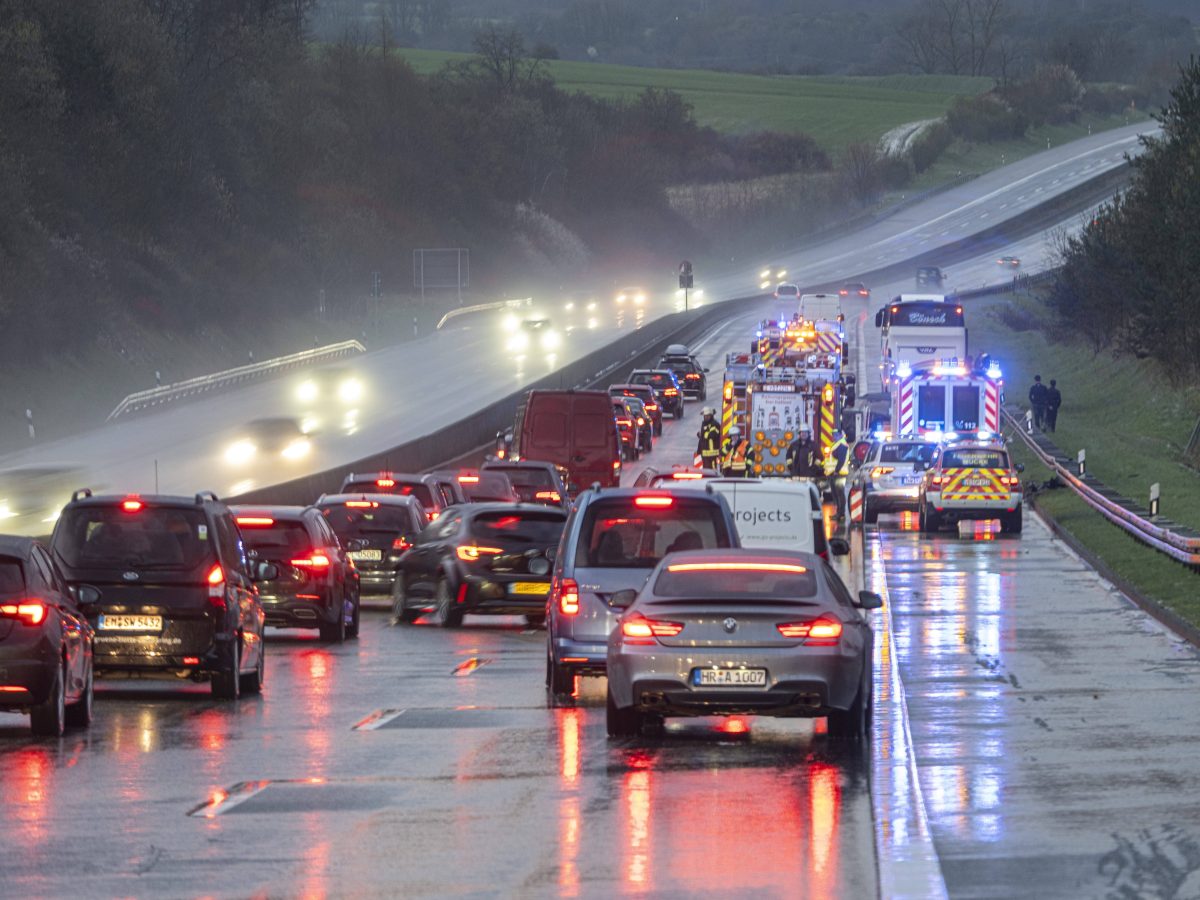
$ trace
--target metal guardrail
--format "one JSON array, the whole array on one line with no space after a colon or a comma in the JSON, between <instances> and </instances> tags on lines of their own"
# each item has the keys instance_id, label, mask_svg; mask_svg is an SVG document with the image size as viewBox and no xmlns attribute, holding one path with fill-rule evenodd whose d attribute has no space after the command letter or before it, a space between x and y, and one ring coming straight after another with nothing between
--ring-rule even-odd
<instances>
[{"instance_id":1,"label":"metal guardrail","mask_svg":"<svg viewBox=\"0 0 1200 900\"><path fill-rule=\"evenodd\" d=\"M1025 430L1021 421L1004 408L1003 417L1016 431L1034 454L1091 507L1138 540L1189 566L1200 567L1200 537L1180 534L1137 513L1101 493L1074 473L1056 457L1046 452Z\"/></svg>"},{"instance_id":2,"label":"metal guardrail","mask_svg":"<svg viewBox=\"0 0 1200 900\"><path fill-rule=\"evenodd\" d=\"M435 330L440 330L451 320L459 316L493 310L508 308L513 309L532 306L532 298L523 298L519 299L491 302L456 308L446 313L438 323Z\"/></svg>"},{"instance_id":3,"label":"metal guardrail","mask_svg":"<svg viewBox=\"0 0 1200 900\"><path fill-rule=\"evenodd\" d=\"M263 378L299 367L365 353L365 348L359 341L350 340L234 368L130 394L123 399L107 417L107 421L112 421L124 415L148 409Z\"/></svg>"}]
</instances>

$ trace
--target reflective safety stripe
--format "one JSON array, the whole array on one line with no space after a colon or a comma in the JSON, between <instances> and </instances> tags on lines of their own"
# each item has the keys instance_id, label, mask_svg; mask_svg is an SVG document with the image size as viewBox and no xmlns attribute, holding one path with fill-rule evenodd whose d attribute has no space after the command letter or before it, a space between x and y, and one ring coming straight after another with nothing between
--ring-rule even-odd
<instances>
[{"instance_id":1,"label":"reflective safety stripe","mask_svg":"<svg viewBox=\"0 0 1200 900\"><path fill-rule=\"evenodd\" d=\"M966 468L944 470L943 474L949 476L949 482L941 487L941 499L946 500L995 500L1008 498L1011 489L1000 481L1001 476L1007 475L1007 469Z\"/></svg>"},{"instance_id":2,"label":"reflective safety stripe","mask_svg":"<svg viewBox=\"0 0 1200 900\"><path fill-rule=\"evenodd\" d=\"M855 488L850 491L848 503L849 503L849 517L851 522L857 523L862 522L864 518L863 503L863 493L861 489Z\"/></svg>"}]
</instances>

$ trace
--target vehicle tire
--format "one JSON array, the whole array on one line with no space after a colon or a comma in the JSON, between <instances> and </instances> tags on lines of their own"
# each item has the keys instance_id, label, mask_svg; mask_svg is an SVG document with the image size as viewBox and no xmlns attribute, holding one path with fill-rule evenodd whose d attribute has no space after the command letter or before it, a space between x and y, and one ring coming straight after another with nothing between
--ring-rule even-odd
<instances>
[{"instance_id":1,"label":"vehicle tire","mask_svg":"<svg viewBox=\"0 0 1200 900\"><path fill-rule=\"evenodd\" d=\"M640 734L642 721L641 713L633 707L621 709L616 707L611 689L610 687L606 693L606 729L609 737L623 737L636 736Z\"/></svg>"},{"instance_id":2,"label":"vehicle tire","mask_svg":"<svg viewBox=\"0 0 1200 900\"><path fill-rule=\"evenodd\" d=\"M871 666L867 664L856 696L850 708L844 711L834 710L828 715L828 733L831 737L855 740L861 740L869 736L873 711Z\"/></svg>"},{"instance_id":3,"label":"vehicle tire","mask_svg":"<svg viewBox=\"0 0 1200 900\"><path fill-rule=\"evenodd\" d=\"M94 670L90 663L86 677L84 691L79 700L65 708L65 724L70 727L85 728L91 724L93 717L94 687Z\"/></svg>"},{"instance_id":4,"label":"vehicle tire","mask_svg":"<svg viewBox=\"0 0 1200 900\"><path fill-rule=\"evenodd\" d=\"M1006 516L1002 522L1002 531L1013 534L1021 534L1023 526L1023 515L1022 510L1019 506L1014 512Z\"/></svg>"},{"instance_id":5,"label":"vehicle tire","mask_svg":"<svg viewBox=\"0 0 1200 900\"><path fill-rule=\"evenodd\" d=\"M66 717L64 675L61 664L56 667L56 672L45 700L31 709L31 730L34 735L46 737L61 737L65 731Z\"/></svg>"},{"instance_id":6,"label":"vehicle tire","mask_svg":"<svg viewBox=\"0 0 1200 900\"><path fill-rule=\"evenodd\" d=\"M353 611L351 621L346 629L346 636L349 638L358 638L360 630L361 610L361 594L356 594L354 600Z\"/></svg>"},{"instance_id":7,"label":"vehicle tire","mask_svg":"<svg viewBox=\"0 0 1200 900\"><path fill-rule=\"evenodd\" d=\"M864 497L863 506L863 516L862 520L863 524L877 524L879 515L879 511L875 508Z\"/></svg>"},{"instance_id":8,"label":"vehicle tire","mask_svg":"<svg viewBox=\"0 0 1200 900\"><path fill-rule=\"evenodd\" d=\"M240 639L236 639L233 643L232 654L232 665L228 671L213 673L211 680L211 691L214 698L225 700L237 700L240 695L240 670L241 656Z\"/></svg>"},{"instance_id":9,"label":"vehicle tire","mask_svg":"<svg viewBox=\"0 0 1200 900\"><path fill-rule=\"evenodd\" d=\"M547 652L546 675L547 703L548 708L556 708L573 705L572 696L575 678L569 667L556 664L551 655Z\"/></svg>"},{"instance_id":10,"label":"vehicle tire","mask_svg":"<svg viewBox=\"0 0 1200 900\"><path fill-rule=\"evenodd\" d=\"M439 613L440 624L444 628L456 628L462 625L464 613L454 608L454 601L450 589L448 580L444 576L438 579L436 591L436 602Z\"/></svg>"},{"instance_id":11,"label":"vehicle tire","mask_svg":"<svg viewBox=\"0 0 1200 900\"><path fill-rule=\"evenodd\" d=\"M252 673L240 676L240 691L244 694L260 694L265 683L265 642L259 640L260 649L258 662L255 669Z\"/></svg>"},{"instance_id":12,"label":"vehicle tire","mask_svg":"<svg viewBox=\"0 0 1200 900\"><path fill-rule=\"evenodd\" d=\"M339 644L344 642L346 635L346 631L344 607L344 596L343 601L338 607L335 622L320 622L318 627L320 640L327 643Z\"/></svg>"},{"instance_id":13,"label":"vehicle tire","mask_svg":"<svg viewBox=\"0 0 1200 900\"><path fill-rule=\"evenodd\" d=\"M940 520L935 514L930 511L926 505L921 505L919 515L919 526L922 533L936 533L940 527Z\"/></svg>"},{"instance_id":14,"label":"vehicle tire","mask_svg":"<svg viewBox=\"0 0 1200 900\"><path fill-rule=\"evenodd\" d=\"M400 572L393 586L392 596L393 606L393 620L398 623L405 624L413 624L419 616L418 612L405 608L407 593L404 576Z\"/></svg>"}]
</instances>

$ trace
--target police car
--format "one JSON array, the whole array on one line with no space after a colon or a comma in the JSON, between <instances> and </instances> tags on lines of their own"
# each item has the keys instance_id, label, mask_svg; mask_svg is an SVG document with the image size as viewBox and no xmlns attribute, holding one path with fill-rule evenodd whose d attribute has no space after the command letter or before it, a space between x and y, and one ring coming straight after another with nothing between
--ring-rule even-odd
<instances>
[{"instance_id":1,"label":"police car","mask_svg":"<svg viewBox=\"0 0 1200 900\"><path fill-rule=\"evenodd\" d=\"M999 519L1003 532L1020 533L1022 529L1022 489L1019 476L1024 467L1019 464L1013 465L1003 442L990 435L982 434L965 438L956 435L945 435L935 454L932 462L924 471L919 491L919 514L921 531L934 533L944 525L963 520Z\"/></svg>"},{"instance_id":2,"label":"police car","mask_svg":"<svg viewBox=\"0 0 1200 900\"><path fill-rule=\"evenodd\" d=\"M937 445L916 436L893 437L887 433L877 433L867 448L863 460L850 478L847 490L861 493L862 514L861 521L867 524L875 524L881 512L917 511L919 487L923 479L922 469L933 461Z\"/></svg>"}]
</instances>

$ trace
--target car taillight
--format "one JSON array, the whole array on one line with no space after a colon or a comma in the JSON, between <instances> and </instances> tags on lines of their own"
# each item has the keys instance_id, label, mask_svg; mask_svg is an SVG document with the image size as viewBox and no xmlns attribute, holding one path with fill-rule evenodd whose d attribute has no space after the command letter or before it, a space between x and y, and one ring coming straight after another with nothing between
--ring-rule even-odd
<instances>
[{"instance_id":1,"label":"car taillight","mask_svg":"<svg viewBox=\"0 0 1200 900\"><path fill-rule=\"evenodd\" d=\"M315 551L304 557L290 560L290 564L295 567L303 569L308 569L316 571L323 571L329 568L331 564L330 558L323 552Z\"/></svg>"},{"instance_id":2,"label":"car taillight","mask_svg":"<svg viewBox=\"0 0 1200 900\"><path fill-rule=\"evenodd\" d=\"M695 480L702 479L703 477L702 473L694 472L676 472L672 474L672 479L677 480Z\"/></svg>"},{"instance_id":3,"label":"car taillight","mask_svg":"<svg viewBox=\"0 0 1200 900\"><path fill-rule=\"evenodd\" d=\"M580 609L578 583L573 579L566 578L561 580L554 579L552 590L552 602L556 604L561 614L570 616L578 614Z\"/></svg>"},{"instance_id":4,"label":"car taillight","mask_svg":"<svg viewBox=\"0 0 1200 900\"><path fill-rule=\"evenodd\" d=\"M392 549L398 551L403 551L411 548L412 544L406 537L401 537L394 539Z\"/></svg>"},{"instance_id":5,"label":"car taillight","mask_svg":"<svg viewBox=\"0 0 1200 900\"><path fill-rule=\"evenodd\" d=\"M140 512L144 507L144 503L139 499L133 498L129 498L121 502L121 507L123 511L131 513Z\"/></svg>"},{"instance_id":6,"label":"car taillight","mask_svg":"<svg viewBox=\"0 0 1200 900\"><path fill-rule=\"evenodd\" d=\"M475 484L479 483L479 476L475 475L460 475L457 480L461 484Z\"/></svg>"},{"instance_id":7,"label":"car taillight","mask_svg":"<svg viewBox=\"0 0 1200 900\"><path fill-rule=\"evenodd\" d=\"M836 645L842 633L843 627L840 621L830 618L822 617L817 619L804 622L781 623L777 625L777 629L783 637L804 640L805 644L811 646L831 646Z\"/></svg>"},{"instance_id":8,"label":"car taillight","mask_svg":"<svg viewBox=\"0 0 1200 900\"><path fill-rule=\"evenodd\" d=\"M700 375L697 373L688 373L684 376L688 379L699 379Z\"/></svg>"},{"instance_id":9,"label":"car taillight","mask_svg":"<svg viewBox=\"0 0 1200 900\"><path fill-rule=\"evenodd\" d=\"M648 619L636 613L622 622L622 634L627 644L653 645L661 637L675 637L684 629L683 623Z\"/></svg>"},{"instance_id":10,"label":"car taillight","mask_svg":"<svg viewBox=\"0 0 1200 900\"><path fill-rule=\"evenodd\" d=\"M871 478L878 478L890 473L894 472L894 467L874 467L871 472Z\"/></svg>"},{"instance_id":11,"label":"car taillight","mask_svg":"<svg viewBox=\"0 0 1200 900\"><path fill-rule=\"evenodd\" d=\"M843 289L838 292L840 296L848 296L848 291L844 289Z\"/></svg>"},{"instance_id":12,"label":"car taillight","mask_svg":"<svg viewBox=\"0 0 1200 900\"><path fill-rule=\"evenodd\" d=\"M651 403L649 404L645 404L645 408L649 411L653 412L659 409L658 405L655 403Z\"/></svg>"},{"instance_id":13,"label":"car taillight","mask_svg":"<svg viewBox=\"0 0 1200 900\"><path fill-rule=\"evenodd\" d=\"M349 500L345 502L345 506L349 508L376 508L380 505L377 501L353 500Z\"/></svg>"},{"instance_id":14,"label":"car taillight","mask_svg":"<svg viewBox=\"0 0 1200 900\"><path fill-rule=\"evenodd\" d=\"M618 418L616 421L619 426L626 427L632 427L632 420L628 418Z\"/></svg>"},{"instance_id":15,"label":"car taillight","mask_svg":"<svg viewBox=\"0 0 1200 900\"><path fill-rule=\"evenodd\" d=\"M208 597L210 604L222 610L226 607L225 575L222 567L219 563L213 565L208 572L206 578Z\"/></svg>"},{"instance_id":16,"label":"car taillight","mask_svg":"<svg viewBox=\"0 0 1200 900\"><path fill-rule=\"evenodd\" d=\"M677 396L677 390L673 388L669 388L664 391L664 395L669 396Z\"/></svg>"},{"instance_id":17,"label":"car taillight","mask_svg":"<svg viewBox=\"0 0 1200 900\"><path fill-rule=\"evenodd\" d=\"M620 460L615 460L612 465L614 472L620 471L621 467L621 463Z\"/></svg>"},{"instance_id":18,"label":"car taillight","mask_svg":"<svg viewBox=\"0 0 1200 900\"><path fill-rule=\"evenodd\" d=\"M1020 486L1020 478L1017 476L1001 476L1000 480L1002 484L1010 486Z\"/></svg>"},{"instance_id":19,"label":"car taillight","mask_svg":"<svg viewBox=\"0 0 1200 900\"><path fill-rule=\"evenodd\" d=\"M273 518L264 516L237 516L236 521L240 527L269 527L273 526L275 521Z\"/></svg>"},{"instance_id":20,"label":"car taillight","mask_svg":"<svg viewBox=\"0 0 1200 900\"><path fill-rule=\"evenodd\" d=\"M6 603L0 606L0 617L15 619L28 626L35 626L40 624L46 619L48 608L46 604L39 600L28 599L15 603Z\"/></svg>"},{"instance_id":21,"label":"car taillight","mask_svg":"<svg viewBox=\"0 0 1200 900\"><path fill-rule=\"evenodd\" d=\"M481 557L486 556L498 555L502 552L501 548L488 547L473 545L462 545L456 548L456 553L459 558L464 561L471 562L478 561Z\"/></svg>"},{"instance_id":22,"label":"car taillight","mask_svg":"<svg viewBox=\"0 0 1200 900\"><path fill-rule=\"evenodd\" d=\"M665 496L639 496L634 499L635 506L642 508L667 508L672 506L674 502L674 498Z\"/></svg>"},{"instance_id":23,"label":"car taillight","mask_svg":"<svg viewBox=\"0 0 1200 900\"><path fill-rule=\"evenodd\" d=\"M535 499L540 500L546 500L557 503L562 501L559 492L552 490L544 490L535 492Z\"/></svg>"},{"instance_id":24,"label":"car taillight","mask_svg":"<svg viewBox=\"0 0 1200 900\"><path fill-rule=\"evenodd\" d=\"M396 483L394 479L386 478L381 478L376 481L376 486L380 488L390 488L394 487Z\"/></svg>"},{"instance_id":25,"label":"car taillight","mask_svg":"<svg viewBox=\"0 0 1200 900\"><path fill-rule=\"evenodd\" d=\"M948 475L933 475L930 480L932 485L940 485L947 484L950 479Z\"/></svg>"},{"instance_id":26,"label":"car taillight","mask_svg":"<svg viewBox=\"0 0 1200 900\"><path fill-rule=\"evenodd\" d=\"M860 289L858 292L860 296L869 296L869 291L864 289Z\"/></svg>"}]
</instances>

